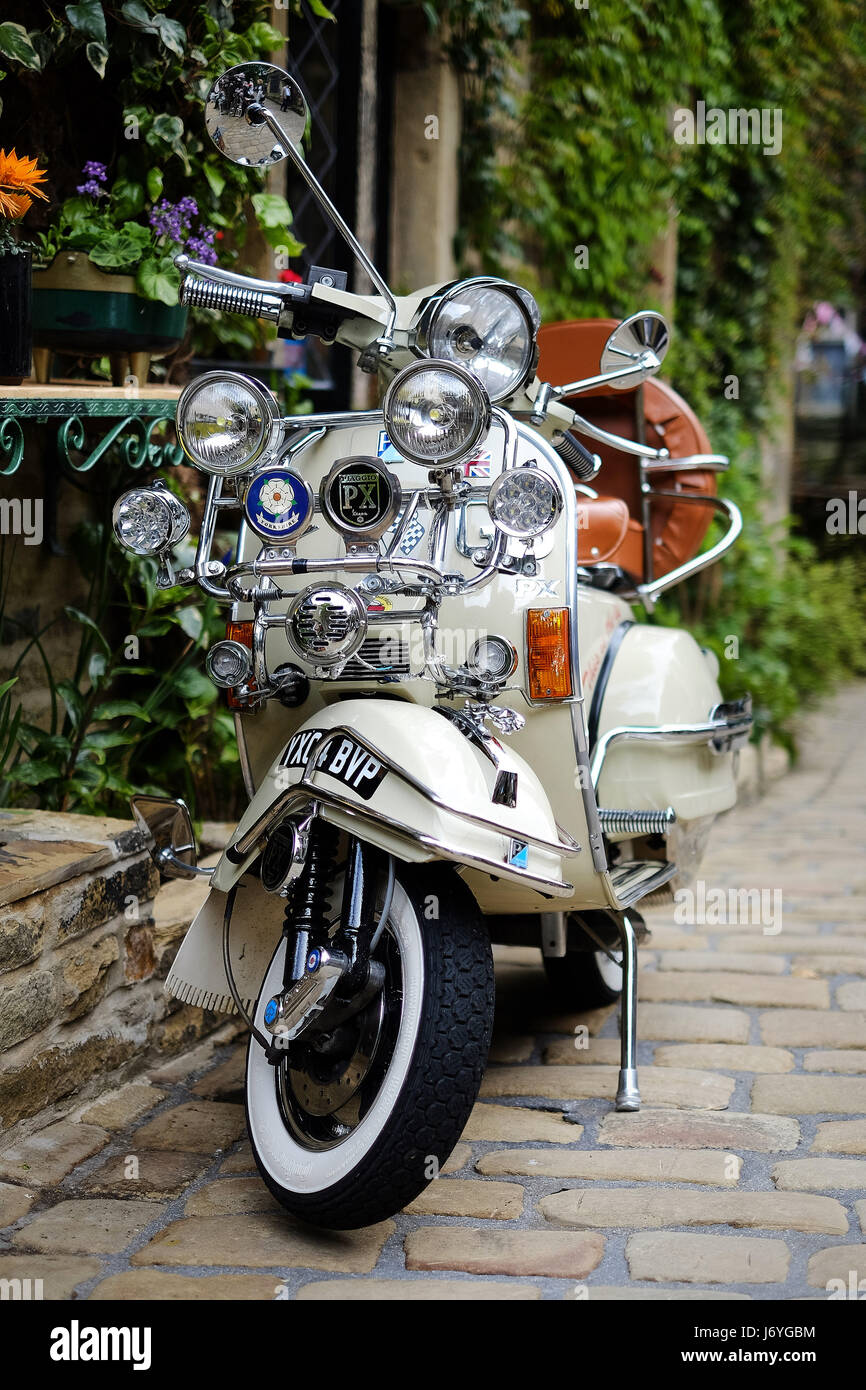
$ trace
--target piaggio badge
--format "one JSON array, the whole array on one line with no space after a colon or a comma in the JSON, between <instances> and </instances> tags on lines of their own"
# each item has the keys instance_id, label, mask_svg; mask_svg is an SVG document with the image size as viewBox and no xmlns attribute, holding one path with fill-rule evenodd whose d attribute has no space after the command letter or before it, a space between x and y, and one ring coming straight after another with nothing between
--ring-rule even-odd
<instances>
[{"instance_id":1,"label":"piaggio badge","mask_svg":"<svg viewBox=\"0 0 866 1390\"><path fill-rule=\"evenodd\" d=\"M375 540L380 538L396 518L403 500L399 481L380 460L365 455L337 461L322 484L320 498L322 509L336 529L347 539Z\"/></svg>"}]
</instances>

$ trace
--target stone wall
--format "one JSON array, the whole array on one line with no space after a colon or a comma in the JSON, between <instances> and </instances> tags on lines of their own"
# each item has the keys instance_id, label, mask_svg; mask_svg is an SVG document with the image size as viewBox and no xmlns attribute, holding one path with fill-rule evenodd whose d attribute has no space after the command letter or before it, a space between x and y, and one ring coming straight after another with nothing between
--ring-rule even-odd
<instances>
[{"instance_id":1,"label":"stone wall","mask_svg":"<svg viewBox=\"0 0 866 1390\"><path fill-rule=\"evenodd\" d=\"M165 997L162 984L185 931L207 890L207 882L176 882L163 888L155 905L159 879L135 827L126 821L28 811L1 811L0 816L0 1131L27 1130L30 1119L38 1115L40 1125L69 1107L71 1097L86 1098L131 1075L158 1057L173 1054L225 1022L225 1018L181 1005Z\"/></svg>"}]
</instances>

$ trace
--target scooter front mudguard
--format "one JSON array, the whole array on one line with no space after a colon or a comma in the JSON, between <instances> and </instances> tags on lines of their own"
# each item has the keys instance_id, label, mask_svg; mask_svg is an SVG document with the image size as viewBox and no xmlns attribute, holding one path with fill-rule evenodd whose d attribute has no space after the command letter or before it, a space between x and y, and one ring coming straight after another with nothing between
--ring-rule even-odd
<instances>
[{"instance_id":1,"label":"scooter front mudguard","mask_svg":"<svg viewBox=\"0 0 866 1390\"><path fill-rule=\"evenodd\" d=\"M547 795L529 764L500 740L458 724L438 711L404 701L344 700L316 712L290 738L274 760L214 872L213 887L225 892L251 867L276 820L315 804L323 818L410 863L442 859L478 868L554 896L567 897L572 889L562 866L577 849L573 842L561 839Z\"/></svg>"},{"instance_id":2,"label":"scooter front mudguard","mask_svg":"<svg viewBox=\"0 0 866 1390\"><path fill-rule=\"evenodd\" d=\"M223 920L229 889L239 888L231 925L231 956L238 989L246 1008L251 1008L281 930L285 900L264 891L257 876L247 874L269 832L256 830L315 804L323 818L408 862L428 862L436 858L478 867L551 898L571 896L573 889L562 868L577 846L561 840L547 797L531 766L497 739L473 739L436 711L404 702L349 700L318 711L285 743L234 833L213 874L211 893L191 926L166 981L166 990L184 1001L218 1011L233 1011L222 959ZM251 839L251 849L237 849Z\"/></svg>"}]
</instances>

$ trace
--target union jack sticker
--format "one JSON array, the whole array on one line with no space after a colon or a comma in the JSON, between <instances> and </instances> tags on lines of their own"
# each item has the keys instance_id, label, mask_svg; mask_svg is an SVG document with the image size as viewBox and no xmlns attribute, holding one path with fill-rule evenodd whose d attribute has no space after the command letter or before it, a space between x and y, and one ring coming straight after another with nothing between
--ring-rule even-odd
<instances>
[{"instance_id":1,"label":"union jack sticker","mask_svg":"<svg viewBox=\"0 0 866 1390\"><path fill-rule=\"evenodd\" d=\"M466 462L463 468L464 477L469 480L478 479L489 479L491 473L492 461L490 452L486 449L479 452L476 457Z\"/></svg>"}]
</instances>

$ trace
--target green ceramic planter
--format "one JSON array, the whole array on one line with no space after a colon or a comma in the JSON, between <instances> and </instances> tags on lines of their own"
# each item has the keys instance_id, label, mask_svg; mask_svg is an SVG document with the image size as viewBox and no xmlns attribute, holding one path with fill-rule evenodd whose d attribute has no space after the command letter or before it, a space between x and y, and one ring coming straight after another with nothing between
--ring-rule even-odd
<instances>
[{"instance_id":1,"label":"green ceramic planter","mask_svg":"<svg viewBox=\"0 0 866 1390\"><path fill-rule=\"evenodd\" d=\"M35 346L61 352L104 354L144 352L155 355L172 351L182 340L186 326L188 309L145 299L136 294L134 277L106 273L93 265L84 253L60 252L48 268L33 272L33 340Z\"/></svg>"}]
</instances>

